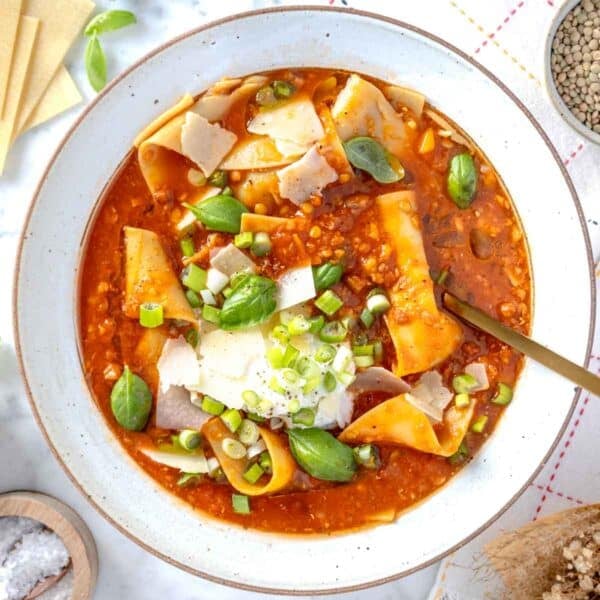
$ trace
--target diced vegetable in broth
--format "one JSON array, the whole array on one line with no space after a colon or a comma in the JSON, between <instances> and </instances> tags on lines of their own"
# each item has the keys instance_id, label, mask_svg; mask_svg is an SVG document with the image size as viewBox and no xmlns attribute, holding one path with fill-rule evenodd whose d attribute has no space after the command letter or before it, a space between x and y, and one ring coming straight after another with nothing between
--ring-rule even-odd
<instances>
[{"instance_id":1,"label":"diced vegetable in broth","mask_svg":"<svg viewBox=\"0 0 600 600\"><path fill-rule=\"evenodd\" d=\"M97 404L124 449L161 485L195 508L223 520L266 531L321 534L390 522L442 486L469 461L519 395L513 394L522 359L514 350L444 313L438 297L444 287L524 334L529 331L531 282L524 238L507 193L493 167L463 132L414 90L345 71L309 69L287 69L218 81L198 97L188 94L147 126L133 142L136 148L107 189L84 255L79 306L84 367Z\"/></svg>"}]
</instances>

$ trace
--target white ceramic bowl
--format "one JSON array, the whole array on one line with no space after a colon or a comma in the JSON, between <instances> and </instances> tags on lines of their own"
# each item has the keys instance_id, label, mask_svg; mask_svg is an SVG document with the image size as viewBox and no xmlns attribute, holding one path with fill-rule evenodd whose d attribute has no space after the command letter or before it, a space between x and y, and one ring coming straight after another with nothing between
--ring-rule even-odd
<instances>
[{"instance_id":1,"label":"white ceramic bowl","mask_svg":"<svg viewBox=\"0 0 600 600\"><path fill-rule=\"evenodd\" d=\"M110 85L75 124L51 162L39 186L23 233L15 284L15 331L22 368L35 415L51 446L73 480L105 516L124 533L159 556L187 570L219 582L251 589L289 593L353 590L400 577L433 562L483 529L526 487L554 445L573 409L574 386L537 365L527 362L513 401L496 431L475 459L445 488L391 524L357 532L325 537L288 537L245 530L206 518L167 493L134 464L115 440L89 395L78 355L76 320L76 285L82 244L99 197L140 129L185 92L197 93L224 75L233 76L287 66L336 67L366 73L391 82L405 83L425 93L431 102L468 131L498 169L514 199L528 237L535 285L533 336L579 363L587 362L594 308L590 250L578 201L568 176L543 132L517 99L484 69L442 41L402 23L355 11L315 8L269 10L235 16L193 31L156 50Z\"/></svg>"},{"instance_id":2,"label":"white ceramic bowl","mask_svg":"<svg viewBox=\"0 0 600 600\"><path fill-rule=\"evenodd\" d=\"M551 99L562 117L573 129L593 142L600 145L600 134L593 131L576 118L559 93L553 76L551 64L552 46L556 33L565 18L582 0L564 0L564 2L558 11L551 24L549 32L546 38L546 42L544 52L544 74L546 86Z\"/></svg>"}]
</instances>

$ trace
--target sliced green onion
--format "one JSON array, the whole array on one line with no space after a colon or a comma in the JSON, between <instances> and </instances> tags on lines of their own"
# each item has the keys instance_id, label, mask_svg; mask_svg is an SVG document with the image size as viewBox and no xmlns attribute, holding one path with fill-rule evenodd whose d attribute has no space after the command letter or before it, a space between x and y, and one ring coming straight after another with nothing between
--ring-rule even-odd
<instances>
[{"instance_id":1,"label":"sliced green onion","mask_svg":"<svg viewBox=\"0 0 600 600\"><path fill-rule=\"evenodd\" d=\"M183 256L188 257L192 257L195 252L194 242L191 238L187 237L180 240L180 245L182 252Z\"/></svg>"},{"instance_id":2,"label":"sliced green onion","mask_svg":"<svg viewBox=\"0 0 600 600\"><path fill-rule=\"evenodd\" d=\"M497 392L491 402L497 405L502 405L500 406L508 405L512 401L513 395L513 391L511 387L503 383L499 383Z\"/></svg>"},{"instance_id":3,"label":"sliced green onion","mask_svg":"<svg viewBox=\"0 0 600 600\"><path fill-rule=\"evenodd\" d=\"M367 309L372 313L376 315L381 314L385 312L390 309L391 305L387 297L383 293L379 293L368 297L367 302Z\"/></svg>"},{"instance_id":4,"label":"sliced green onion","mask_svg":"<svg viewBox=\"0 0 600 600\"><path fill-rule=\"evenodd\" d=\"M328 392L332 392L335 389L337 385L337 381L334 375L329 370L325 375L323 381L323 385L324 389Z\"/></svg>"},{"instance_id":5,"label":"sliced green onion","mask_svg":"<svg viewBox=\"0 0 600 600\"><path fill-rule=\"evenodd\" d=\"M271 86L264 86L258 90L255 96L256 102L261 106L271 106L277 103L277 99Z\"/></svg>"},{"instance_id":6,"label":"sliced green onion","mask_svg":"<svg viewBox=\"0 0 600 600\"><path fill-rule=\"evenodd\" d=\"M484 415L480 415L471 426L471 430L476 433L481 433L484 431L486 424L488 420L488 416Z\"/></svg>"},{"instance_id":7,"label":"sliced green onion","mask_svg":"<svg viewBox=\"0 0 600 600\"><path fill-rule=\"evenodd\" d=\"M191 329L186 332L185 337L186 341L194 348L196 348L198 344L199 340L199 334L197 330L195 329Z\"/></svg>"},{"instance_id":8,"label":"sliced green onion","mask_svg":"<svg viewBox=\"0 0 600 600\"><path fill-rule=\"evenodd\" d=\"M266 356L269 363L271 367L275 369L279 369L283 367L284 355L284 350L278 347L272 347L267 350Z\"/></svg>"},{"instance_id":9,"label":"sliced green onion","mask_svg":"<svg viewBox=\"0 0 600 600\"><path fill-rule=\"evenodd\" d=\"M327 290L315 300L315 305L324 313L329 316L334 315L344 304L340 297L336 293L331 290Z\"/></svg>"},{"instance_id":10,"label":"sliced green onion","mask_svg":"<svg viewBox=\"0 0 600 600\"><path fill-rule=\"evenodd\" d=\"M289 342L290 336L286 325L276 325L270 333L270 337L274 340L284 345Z\"/></svg>"},{"instance_id":11,"label":"sliced green onion","mask_svg":"<svg viewBox=\"0 0 600 600\"><path fill-rule=\"evenodd\" d=\"M252 253L257 257L261 257L265 256L270 253L272 246L269 234L264 232L259 232L254 235L254 238L250 248Z\"/></svg>"},{"instance_id":12,"label":"sliced green onion","mask_svg":"<svg viewBox=\"0 0 600 600\"><path fill-rule=\"evenodd\" d=\"M245 480L254 485L261 477L264 473L263 469L257 463L253 463L243 474Z\"/></svg>"},{"instance_id":13,"label":"sliced green onion","mask_svg":"<svg viewBox=\"0 0 600 600\"><path fill-rule=\"evenodd\" d=\"M199 295L194 290L188 289L185 293L188 302L192 308L200 308L203 304L201 299Z\"/></svg>"},{"instance_id":14,"label":"sliced green onion","mask_svg":"<svg viewBox=\"0 0 600 600\"><path fill-rule=\"evenodd\" d=\"M295 369L302 377L307 378L311 378L320 375L320 370L317 364L311 359L309 357L303 356L296 361Z\"/></svg>"},{"instance_id":15,"label":"sliced green onion","mask_svg":"<svg viewBox=\"0 0 600 600\"><path fill-rule=\"evenodd\" d=\"M189 429L185 429L180 432L178 436L178 441L181 446L186 450L191 451L200 446L202 439L199 431Z\"/></svg>"},{"instance_id":16,"label":"sliced green onion","mask_svg":"<svg viewBox=\"0 0 600 600\"><path fill-rule=\"evenodd\" d=\"M215 170L208 178L208 182L212 185L216 187L223 188L227 185L228 181L228 175L226 171L220 170Z\"/></svg>"},{"instance_id":17,"label":"sliced green onion","mask_svg":"<svg viewBox=\"0 0 600 600\"><path fill-rule=\"evenodd\" d=\"M353 354L356 356L374 356L374 344L361 344L359 345L353 345L352 348Z\"/></svg>"},{"instance_id":18,"label":"sliced green onion","mask_svg":"<svg viewBox=\"0 0 600 600\"><path fill-rule=\"evenodd\" d=\"M327 323L319 333L319 338L323 341L329 343L340 343L345 339L348 332L347 328L339 321L332 321Z\"/></svg>"},{"instance_id":19,"label":"sliced green onion","mask_svg":"<svg viewBox=\"0 0 600 600\"><path fill-rule=\"evenodd\" d=\"M449 274L449 270L447 269L443 269L437 276L434 281L439 285L443 285L445 282Z\"/></svg>"},{"instance_id":20,"label":"sliced green onion","mask_svg":"<svg viewBox=\"0 0 600 600\"><path fill-rule=\"evenodd\" d=\"M257 407L260 401L260 396L255 392L251 390L246 390L242 392L242 398L246 406L253 408Z\"/></svg>"},{"instance_id":21,"label":"sliced green onion","mask_svg":"<svg viewBox=\"0 0 600 600\"><path fill-rule=\"evenodd\" d=\"M455 399L454 399L456 407L461 408L463 408L469 406L470 402L470 398L468 394L466 393L458 393L455 397Z\"/></svg>"},{"instance_id":22,"label":"sliced green onion","mask_svg":"<svg viewBox=\"0 0 600 600\"><path fill-rule=\"evenodd\" d=\"M184 487L195 481L199 481L202 477L201 474L195 473L183 473L179 479L178 478L177 485L180 487Z\"/></svg>"},{"instance_id":23,"label":"sliced green onion","mask_svg":"<svg viewBox=\"0 0 600 600\"><path fill-rule=\"evenodd\" d=\"M265 417L259 416L258 414L249 412L248 414L247 412L247 418L255 422L259 423L263 423L266 421Z\"/></svg>"},{"instance_id":24,"label":"sliced green onion","mask_svg":"<svg viewBox=\"0 0 600 600\"><path fill-rule=\"evenodd\" d=\"M264 398L260 400L258 407L257 407L259 412L265 413L269 411L273 407L273 403L269 400L265 398Z\"/></svg>"},{"instance_id":25,"label":"sliced green onion","mask_svg":"<svg viewBox=\"0 0 600 600\"><path fill-rule=\"evenodd\" d=\"M362 312L361 311L360 319L362 323L363 323L365 327L370 328L373 324L375 320L375 316L373 314L368 308L364 308Z\"/></svg>"},{"instance_id":26,"label":"sliced green onion","mask_svg":"<svg viewBox=\"0 0 600 600\"><path fill-rule=\"evenodd\" d=\"M318 334L325 324L325 318L321 315L309 318L308 320L309 324L309 330L311 334L316 335Z\"/></svg>"},{"instance_id":27,"label":"sliced green onion","mask_svg":"<svg viewBox=\"0 0 600 600\"><path fill-rule=\"evenodd\" d=\"M220 321L220 317L221 309L211 305L205 304L202 309L202 318L207 321L214 324L218 325Z\"/></svg>"},{"instance_id":28,"label":"sliced green onion","mask_svg":"<svg viewBox=\"0 0 600 600\"><path fill-rule=\"evenodd\" d=\"M337 373L337 379L346 387L348 387L355 379L356 378L354 374L345 372L339 372L341 373Z\"/></svg>"},{"instance_id":29,"label":"sliced green onion","mask_svg":"<svg viewBox=\"0 0 600 600\"><path fill-rule=\"evenodd\" d=\"M354 359L355 366L361 368L366 368L371 366L375 363L373 356L357 356Z\"/></svg>"},{"instance_id":30,"label":"sliced green onion","mask_svg":"<svg viewBox=\"0 0 600 600\"><path fill-rule=\"evenodd\" d=\"M260 455L257 462L266 473L272 473L272 463L270 455L268 451L263 451Z\"/></svg>"},{"instance_id":31,"label":"sliced green onion","mask_svg":"<svg viewBox=\"0 0 600 600\"><path fill-rule=\"evenodd\" d=\"M250 446L258 441L260 434L258 427L255 423L248 419L244 419L241 424L237 433L239 438L241 442L247 446Z\"/></svg>"},{"instance_id":32,"label":"sliced green onion","mask_svg":"<svg viewBox=\"0 0 600 600\"><path fill-rule=\"evenodd\" d=\"M237 248L244 249L250 248L253 242L254 236L253 232L241 232L243 233L236 234L234 238L234 244Z\"/></svg>"},{"instance_id":33,"label":"sliced green onion","mask_svg":"<svg viewBox=\"0 0 600 600\"><path fill-rule=\"evenodd\" d=\"M379 452L377 447L371 444L365 444L355 447L353 450L355 458L358 464L370 469L376 469L380 466Z\"/></svg>"},{"instance_id":34,"label":"sliced green onion","mask_svg":"<svg viewBox=\"0 0 600 600\"><path fill-rule=\"evenodd\" d=\"M283 358L283 367L293 367L300 353L299 350L289 343L286 347Z\"/></svg>"},{"instance_id":35,"label":"sliced green onion","mask_svg":"<svg viewBox=\"0 0 600 600\"><path fill-rule=\"evenodd\" d=\"M140 305L139 314L139 321L142 326L148 328L153 328L162 325L164 321L164 310L162 304L152 303L144 303Z\"/></svg>"},{"instance_id":36,"label":"sliced green onion","mask_svg":"<svg viewBox=\"0 0 600 600\"><path fill-rule=\"evenodd\" d=\"M232 288L234 290L247 280L246 279L251 275L246 271L238 271L233 274L230 278L230 285Z\"/></svg>"},{"instance_id":37,"label":"sliced green onion","mask_svg":"<svg viewBox=\"0 0 600 600\"><path fill-rule=\"evenodd\" d=\"M223 188L221 192L221 195L232 196L233 198L233 191L231 187L227 186Z\"/></svg>"},{"instance_id":38,"label":"sliced green onion","mask_svg":"<svg viewBox=\"0 0 600 600\"><path fill-rule=\"evenodd\" d=\"M272 89L274 94L277 99L286 99L292 96L295 91L295 86L287 81L279 80L274 80L271 84Z\"/></svg>"},{"instance_id":39,"label":"sliced green onion","mask_svg":"<svg viewBox=\"0 0 600 600\"><path fill-rule=\"evenodd\" d=\"M286 393L286 389L282 386L276 376L273 376L270 380L268 385L271 390L279 394L284 394Z\"/></svg>"},{"instance_id":40,"label":"sliced green onion","mask_svg":"<svg viewBox=\"0 0 600 600\"><path fill-rule=\"evenodd\" d=\"M302 389L304 394L309 394L315 390L321 385L323 377L319 373L319 375L312 376L308 378L305 384Z\"/></svg>"},{"instance_id":41,"label":"sliced green onion","mask_svg":"<svg viewBox=\"0 0 600 600\"><path fill-rule=\"evenodd\" d=\"M233 293L233 288L229 286L227 286L221 292L225 298L229 298Z\"/></svg>"},{"instance_id":42,"label":"sliced green onion","mask_svg":"<svg viewBox=\"0 0 600 600\"><path fill-rule=\"evenodd\" d=\"M336 351L335 347L329 344L322 344L317 350L314 356L315 360L318 362L326 364L330 363L333 359L335 357Z\"/></svg>"},{"instance_id":43,"label":"sliced green onion","mask_svg":"<svg viewBox=\"0 0 600 600\"><path fill-rule=\"evenodd\" d=\"M308 408L303 408L292 415L292 423L304 425L310 428L314 423L315 413L312 409Z\"/></svg>"},{"instance_id":44,"label":"sliced green onion","mask_svg":"<svg viewBox=\"0 0 600 600\"><path fill-rule=\"evenodd\" d=\"M452 455L448 457L448 461L453 465L462 464L469 456L469 450L464 440L463 440L460 445L457 451Z\"/></svg>"},{"instance_id":45,"label":"sliced green onion","mask_svg":"<svg viewBox=\"0 0 600 600\"><path fill-rule=\"evenodd\" d=\"M287 325L287 328L290 336L302 335L310 330L310 324L306 318L302 315L296 315L291 319Z\"/></svg>"},{"instance_id":46,"label":"sliced green onion","mask_svg":"<svg viewBox=\"0 0 600 600\"><path fill-rule=\"evenodd\" d=\"M221 447L223 451L229 457L236 460L243 459L246 455L246 448L243 443L235 439L231 438L223 438L221 443Z\"/></svg>"},{"instance_id":47,"label":"sliced green onion","mask_svg":"<svg viewBox=\"0 0 600 600\"><path fill-rule=\"evenodd\" d=\"M199 267L195 264L191 263L182 271L181 278L183 285L199 293L206 288L207 271Z\"/></svg>"},{"instance_id":48,"label":"sliced green onion","mask_svg":"<svg viewBox=\"0 0 600 600\"><path fill-rule=\"evenodd\" d=\"M299 382L300 377L298 373L294 369L290 368L284 368L281 372L283 377L285 381L291 384L295 384Z\"/></svg>"},{"instance_id":49,"label":"sliced green onion","mask_svg":"<svg viewBox=\"0 0 600 600\"><path fill-rule=\"evenodd\" d=\"M234 512L238 514L250 514L251 510L248 496L239 494L232 494L232 507Z\"/></svg>"},{"instance_id":50,"label":"sliced green onion","mask_svg":"<svg viewBox=\"0 0 600 600\"><path fill-rule=\"evenodd\" d=\"M225 409L225 405L212 397L207 395L205 395L202 400L201 405L201 409L205 412L211 415L218 416L222 414Z\"/></svg>"},{"instance_id":51,"label":"sliced green onion","mask_svg":"<svg viewBox=\"0 0 600 600\"><path fill-rule=\"evenodd\" d=\"M300 408L300 403L298 399L294 398L288 402L288 411L291 415L292 414L298 413L301 407Z\"/></svg>"},{"instance_id":52,"label":"sliced green onion","mask_svg":"<svg viewBox=\"0 0 600 600\"><path fill-rule=\"evenodd\" d=\"M224 423L233 434L238 430L240 426L242 421L242 417L239 411L232 408L228 409L221 414L220 417Z\"/></svg>"},{"instance_id":53,"label":"sliced green onion","mask_svg":"<svg viewBox=\"0 0 600 600\"><path fill-rule=\"evenodd\" d=\"M453 377L452 383L455 393L471 393L480 385L476 378L469 374L463 373Z\"/></svg>"}]
</instances>

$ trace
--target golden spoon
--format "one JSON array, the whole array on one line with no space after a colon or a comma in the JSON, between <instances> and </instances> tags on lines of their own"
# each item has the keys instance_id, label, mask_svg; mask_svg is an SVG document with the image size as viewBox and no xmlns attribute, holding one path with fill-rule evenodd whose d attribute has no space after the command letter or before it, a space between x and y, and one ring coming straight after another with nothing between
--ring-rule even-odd
<instances>
[{"instance_id":1,"label":"golden spoon","mask_svg":"<svg viewBox=\"0 0 600 600\"><path fill-rule=\"evenodd\" d=\"M452 295L448 292L443 292L442 297L443 303L448 310L480 329L493 336L536 361L596 395L600 396L600 377L599 377L529 338L507 327L478 309Z\"/></svg>"}]
</instances>

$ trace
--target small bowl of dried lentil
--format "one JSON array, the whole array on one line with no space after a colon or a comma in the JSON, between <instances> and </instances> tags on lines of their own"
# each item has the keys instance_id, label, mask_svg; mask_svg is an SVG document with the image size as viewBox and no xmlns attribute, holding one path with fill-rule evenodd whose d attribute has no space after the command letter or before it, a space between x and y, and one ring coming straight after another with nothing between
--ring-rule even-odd
<instances>
[{"instance_id":1,"label":"small bowl of dried lentil","mask_svg":"<svg viewBox=\"0 0 600 600\"><path fill-rule=\"evenodd\" d=\"M600 145L600 0L567 0L558 12L550 30L546 45L546 82L551 97L562 116L575 130Z\"/></svg>"}]
</instances>

